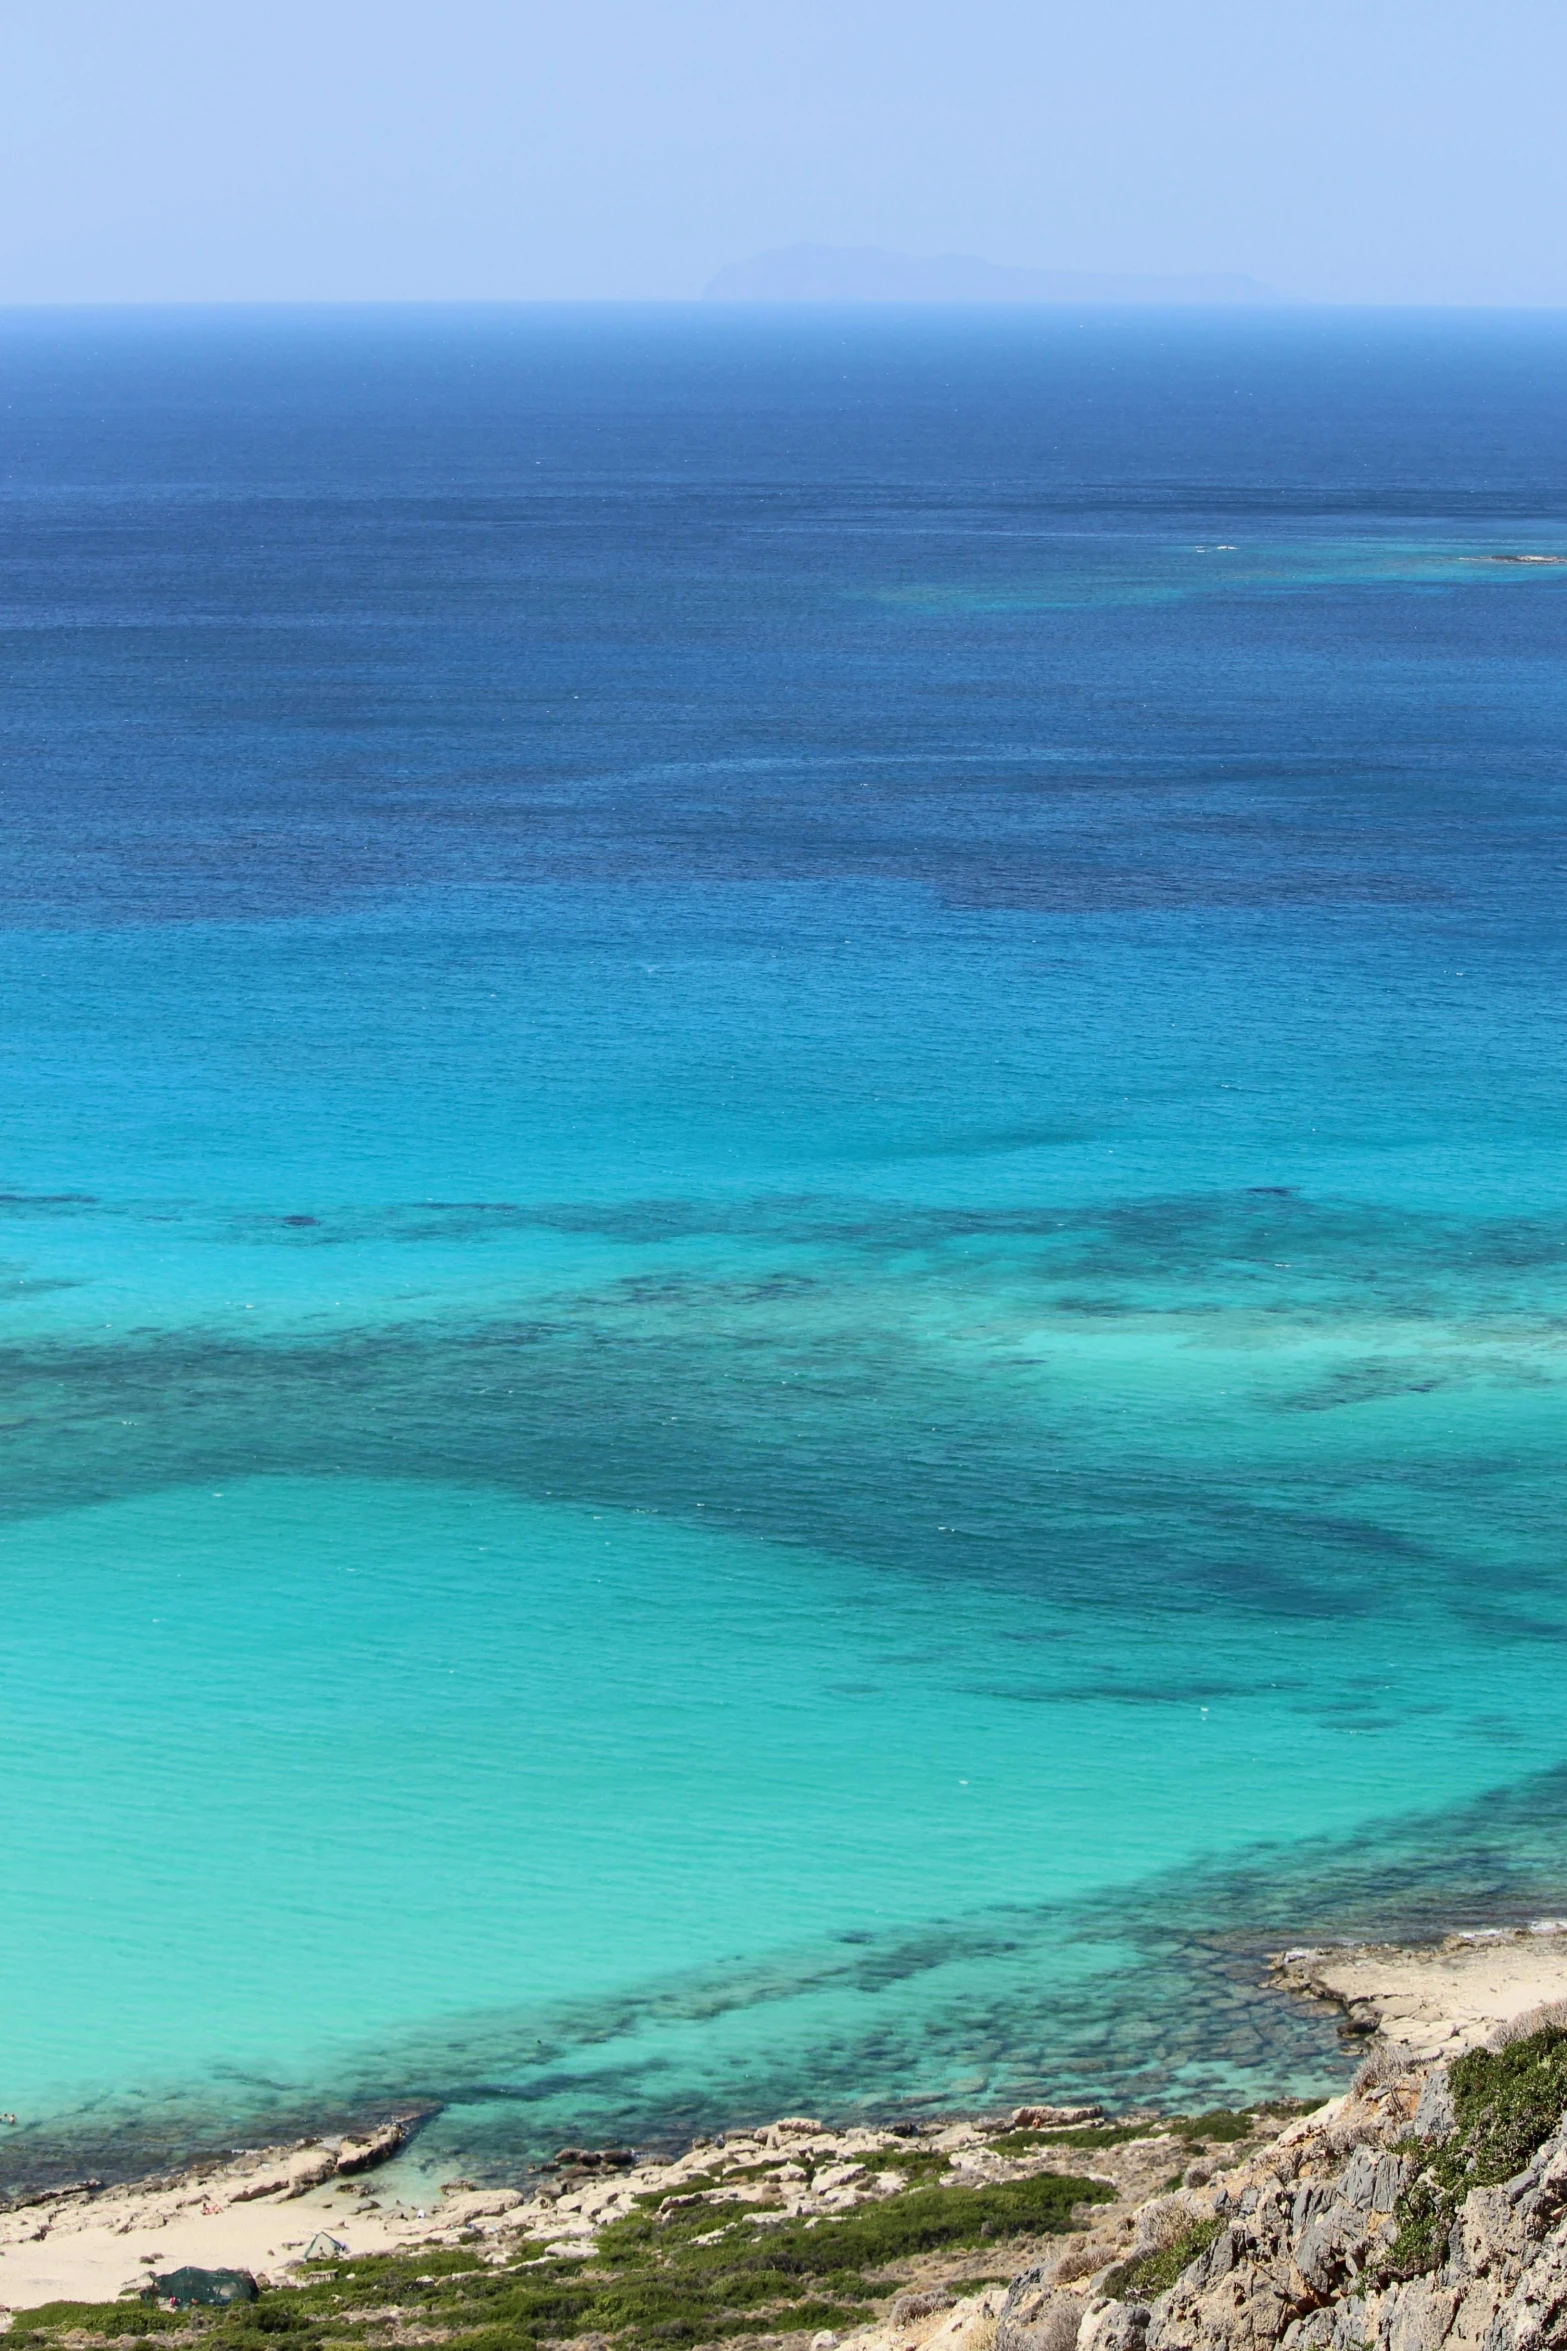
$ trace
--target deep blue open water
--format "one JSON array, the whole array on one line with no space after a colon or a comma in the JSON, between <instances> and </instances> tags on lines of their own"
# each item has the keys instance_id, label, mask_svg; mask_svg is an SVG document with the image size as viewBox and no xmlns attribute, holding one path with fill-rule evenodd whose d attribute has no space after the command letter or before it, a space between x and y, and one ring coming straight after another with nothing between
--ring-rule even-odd
<instances>
[{"instance_id":1,"label":"deep blue open water","mask_svg":"<svg viewBox=\"0 0 1567 2351\"><path fill-rule=\"evenodd\" d=\"M1567 1907L1565 566L1495 560L1567 553L1567 319L1551 316L767 313L666 310L18 314L0 318L0 1071L0 2108L0 2183L420 2100L441 2156L500 2173L563 2136L654 2136L770 2112L985 2107L1048 2091L1184 2103L1332 2086L1348 2069L1330 2024L1257 1990L1275 1943L1530 1917Z\"/></svg>"}]
</instances>

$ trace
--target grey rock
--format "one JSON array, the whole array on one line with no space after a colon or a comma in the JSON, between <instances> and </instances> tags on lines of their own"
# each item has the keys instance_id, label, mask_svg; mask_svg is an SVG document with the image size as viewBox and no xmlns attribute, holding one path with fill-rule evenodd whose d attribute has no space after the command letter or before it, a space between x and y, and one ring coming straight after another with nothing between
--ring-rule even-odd
<instances>
[{"instance_id":1,"label":"grey rock","mask_svg":"<svg viewBox=\"0 0 1567 2351\"><path fill-rule=\"evenodd\" d=\"M1103 2104L1064 2105L1043 2104L1017 2107L1011 2114L1012 2128L1067 2128L1096 2123L1102 2119L1105 2111Z\"/></svg>"},{"instance_id":2,"label":"grey rock","mask_svg":"<svg viewBox=\"0 0 1567 2351\"><path fill-rule=\"evenodd\" d=\"M1338 2314L1336 2307L1325 2305L1290 2323L1281 2339L1281 2351L1333 2351Z\"/></svg>"},{"instance_id":3,"label":"grey rock","mask_svg":"<svg viewBox=\"0 0 1567 2351\"><path fill-rule=\"evenodd\" d=\"M1301 2233L1294 2250L1295 2266L1310 2292L1325 2299L1360 2269L1368 2231L1365 2211L1356 2205L1340 2204L1319 2213Z\"/></svg>"},{"instance_id":4,"label":"grey rock","mask_svg":"<svg viewBox=\"0 0 1567 2351\"><path fill-rule=\"evenodd\" d=\"M1460 2284L1507 2270L1516 2271L1525 2237L1518 2209L1505 2187L1473 2189L1466 2199L1451 2236L1446 2267L1448 2275Z\"/></svg>"},{"instance_id":5,"label":"grey rock","mask_svg":"<svg viewBox=\"0 0 1567 2351\"><path fill-rule=\"evenodd\" d=\"M1436 2351L1447 2340L1460 2298L1455 2288L1439 2286L1431 2277L1419 2277L1396 2289L1386 2300L1378 2319L1377 2337L1388 2351Z\"/></svg>"},{"instance_id":6,"label":"grey rock","mask_svg":"<svg viewBox=\"0 0 1567 2351\"><path fill-rule=\"evenodd\" d=\"M1425 2080L1411 2123L1411 2130L1417 2137L1432 2138L1444 2136L1456 2127L1456 2115L1453 2103L1448 2067L1443 2063L1432 2068Z\"/></svg>"},{"instance_id":7,"label":"grey rock","mask_svg":"<svg viewBox=\"0 0 1567 2351\"><path fill-rule=\"evenodd\" d=\"M1369 2338L1366 2304L1362 2299L1350 2295L1334 2307L1333 2351L1360 2351Z\"/></svg>"},{"instance_id":8,"label":"grey rock","mask_svg":"<svg viewBox=\"0 0 1567 2351\"><path fill-rule=\"evenodd\" d=\"M1498 2308L1481 2338L1482 2351L1535 2351L1567 2341L1567 2248L1557 2239L1526 2268L1516 2288Z\"/></svg>"},{"instance_id":9,"label":"grey rock","mask_svg":"<svg viewBox=\"0 0 1567 2351\"><path fill-rule=\"evenodd\" d=\"M1272 2351L1297 2311L1287 2292L1261 2266L1247 2261L1231 2269L1213 2288L1203 2288L1186 2279L1155 2304L1147 2337L1148 2351Z\"/></svg>"},{"instance_id":10,"label":"grey rock","mask_svg":"<svg viewBox=\"0 0 1567 2351\"><path fill-rule=\"evenodd\" d=\"M1078 2296L1061 2291L1047 2281L1050 2264L1038 2264L1013 2282L998 2317L994 2351L1073 2351L1086 2305Z\"/></svg>"},{"instance_id":11,"label":"grey rock","mask_svg":"<svg viewBox=\"0 0 1567 2351\"><path fill-rule=\"evenodd\" d=\"M1378 2161L1372 2196L1372 2210L1392 2213L1411 2176L1414 2167L1404 2159L1392 2153L1384 2153Z\"/></svg>"},{"instance_id":12,"label":"grey rock","mask_svg":"<svg viewBox=\"0 0 1567 2351\"><path fill-rule=\"evenodd\" d=\"M1378 2150L1364 2145L1355 2152L1336 2186L1336 2197L1360 2210L1369 2211L1375 2202L1374 2192L1380 2160Z\"/></svg>"},{"instance_id":13,"label":"grey rock","mask_svg":"<svg viewBox=\"0 0 1567 2351\"><path fill-rule=\"evenodd\" d=\"M1148 2305L1137 2303L1117 2303L1101 2316L1097 2316L1093 2334L1093 2351L1145 2351L1152 2313ZM998 2326L996 2351L1005 2351Z\"/></svg>"},{"instance_id":14,"label":"grey rock","mask_svg":"<svg viewBox=\"0 0 1567 2351\"><path fill-rule=\"evenodd\" d=\"M1292 2200L1291 2213L1292 2225L1297 2232L1304 2228L1316 2213L1324 2209L1331 2200L1331 2195L1326 2186L1307 2183L1298 2187Z\"/></svg>"}]
</instances>

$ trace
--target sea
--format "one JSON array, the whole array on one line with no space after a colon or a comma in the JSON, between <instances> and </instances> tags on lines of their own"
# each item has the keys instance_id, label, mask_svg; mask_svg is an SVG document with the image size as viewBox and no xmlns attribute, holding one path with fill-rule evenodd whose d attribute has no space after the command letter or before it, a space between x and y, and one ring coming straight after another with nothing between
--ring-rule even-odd
<instances>
[{"instance_id":1,"label":"sea","mask_svg":"<svg viewBox=\"0 0 1567 2351\"><path fill-rule=\"evenodd\" d=\"M0 1287L0 2110L0 2189L414 2112L432 2165L506 2179L561 2143L661 2145L778 2113L894 2118L1067 2097L1185 2109L1332 2092L1355 2065L1334 2018L1266 1988L1272 1950L1532 1922L1567 1909L1567 858L1567 315L1495 312L762 309L672 306L13 311L0 315Z\"/></svg>"}]
</instances>

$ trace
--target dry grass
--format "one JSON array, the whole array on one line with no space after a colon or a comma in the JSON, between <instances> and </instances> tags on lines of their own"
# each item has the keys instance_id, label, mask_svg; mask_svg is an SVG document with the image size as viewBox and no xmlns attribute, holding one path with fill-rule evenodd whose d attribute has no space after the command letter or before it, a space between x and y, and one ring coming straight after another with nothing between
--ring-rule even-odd
<instances>
[{"instance_id":1,"label":"dry grass","mask_svg":"<svg viewBox=\"0 0 1567 2351\"><path fill-rule=\"evenodd\" d=\"M1494 2051L1499 2051L1540 2031L1567 2027L1567 2000L1552 2000L1536 2006L1500 2026L1489 2036L1486 2046Z\"/></svg>"}]
</instances>

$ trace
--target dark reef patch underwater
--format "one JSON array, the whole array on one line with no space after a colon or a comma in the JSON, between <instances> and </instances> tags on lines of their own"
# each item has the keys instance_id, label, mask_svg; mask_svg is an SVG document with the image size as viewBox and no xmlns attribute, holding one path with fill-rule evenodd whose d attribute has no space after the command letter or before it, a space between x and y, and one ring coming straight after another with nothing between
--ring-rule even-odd
<instances>
[{"instance_id":1,"label":"dark reef patch underwater","mask_svg":"<svg viewBox=\"0 0 1567 2351\"><path fill-rule=\"evenodd\" d=\"M898 2115L1072 2093L1193 2108L1329 2087L1348 2069L1329 2022L1259 1991L1260 1954L1279 1940L1440 1928L1567 1909L1567 1628L1559 1506L1565 1313L1561 674L1567 567L1491 559L1567 552L1559 427L1567 326L1551 316L816 316L484 311L6 315L0 325L7 1118L0 1172L4 1816L0 2187L421 2101L433 2143L490 2176L574 2135L655 2141L789 2109Z\"/></svg>"}]
</instances>

